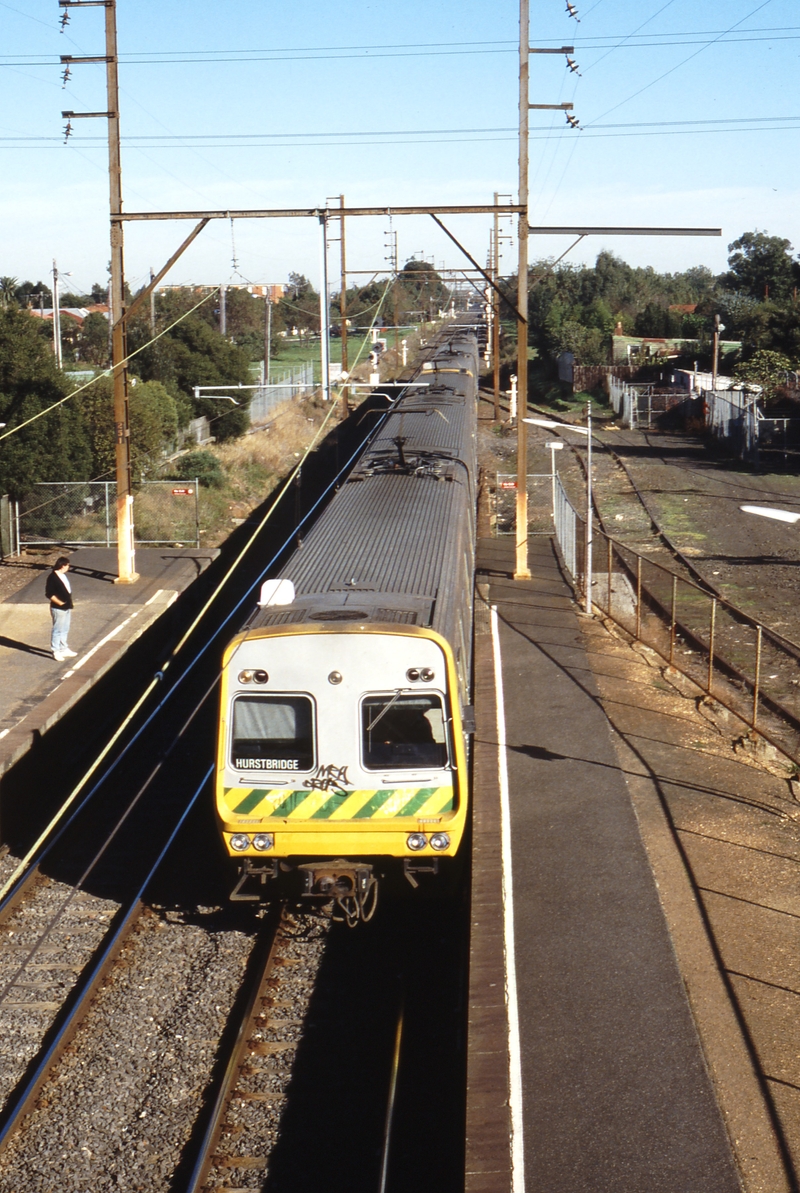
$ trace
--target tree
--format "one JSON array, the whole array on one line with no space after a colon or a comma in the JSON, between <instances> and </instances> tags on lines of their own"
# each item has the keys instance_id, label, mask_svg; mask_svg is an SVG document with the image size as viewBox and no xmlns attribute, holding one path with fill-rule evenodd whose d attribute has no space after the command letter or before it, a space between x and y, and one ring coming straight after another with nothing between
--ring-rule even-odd
<instances>
[{"instance_id":1,"label":"tree","mask_svg":"<svg viewBox=\"0 0 800 1193\"><path fill-rule=\"evenodd\" d=\"M745 233L728 246L730 272L724 279L726 286L759 300L769 297L773 300L780 300L788 297L797 281L797 267L792 257L792 246L789 240L762 232L757 231Z\"/></svg>"},{"instance_id":2,"label":"tree","mask_svg":"<svg viewBox=\"0 0 800 1193\"><path fill-rule=\"evenodd\" d=\"M191 403L191 409L195 415L206 415L212 423L213 433L220 441L242 434L249 424L247 409L250 391L237 398L241 405L225 410L229 404L206 398L193 399L194 386L249 384L249 362L246 352L230 342L204 320L193 314L185 318L153 344L149 344L150 336L149 322L142 318L134 318L129 328L128 341L129 352L147 344L131 361L131 371L145 381L159 381L177 401L182 393ZM178 415L183 419L179 403Z\"/></svg>"},{"instance_id":3,"label":"tree","mask_svg":"<svg viewBox=\"0 0 800 1193\"><path fill-rule=\"evenodd\" d=\"M18 281L15 277L3 276L0 279L0 292L3 307L7 308L16 295L18 288Z\"/></svg>"},{"instance_id":4,"label":"tree","mask_svg":"<svg viewBox=\"0 0 800 1193\"><path fill-rule=\"evenodd\" d=\"M289 280L283 297L277 305L280 316L286 329L295 329L318 333L320 328L319 295L305 276L292 272L289 276Z\"/></svg>"},{"instance_id":5,"label":"tree","mask_svg":"<svg viewBox=\"0 0 800 1193\"><path fill-rule=\"evenodd\" d=\"M27 280L18 284L14 296L14 300L18 306L23 307L31 305L37 307L44 306L48 308L52 305L51 289L49 285L41 280L34 282Z\"/></svg>"},{"instance_id":6,"label":"tree","mask_svg":"<svg viewBox=\"0 0 800 1193\"><path fill-rule=\"evenodd\" d=\"M735 374L739 379L760 385L765 398L773 397L786 383L785 373L792 371L792 363L787 357L780 353L768 350L759 350L753 354L749 361L736 367Z\"/></svg>"},{"instance_id":7,"label":"tree","mask_svg":"<svg viewBox=\"0 0 800 1193\"><path fill-rule=\"evenodd\" d=\"M93 312L87 316L78 330L75 347L75 358L80 362L97 367L105 367L109 362L108 344L109 338L109 321L104 315L98 312Z\"/></svg>"},{"instance_id":8,"label":"tree","mask_svg":"<svg viewBox=\"0 0 800 1193\"><path fill-rule=\"evenodd\" d=\"M0 445L0 492L20 497L39 481L83 479L90 474L91 454L78 403L80 399L76 398L32 422L18 432L7 436ZM65 396L68 391L66 380L57 368L50 348L41 334L40 321L23 310L11 307L0 311L0 421L7 424L4 433L32 418Z\"/></svg>"},{"instance_id":9,"label":"tree","mask_svg":"<svg viewBox=\"0 0 800 1193\"><path fill-rule=\"evenodd\" d=\"M178 427L177 404L164 386L156 381L142 382L131 376L129 390L132 471L135 477L151 472L162 463L164 451L174 443ZM101 376L81 396L81 408L92 453L92 476L114 475L115 464L113 378Z\"/></svg>"}]
</instances>

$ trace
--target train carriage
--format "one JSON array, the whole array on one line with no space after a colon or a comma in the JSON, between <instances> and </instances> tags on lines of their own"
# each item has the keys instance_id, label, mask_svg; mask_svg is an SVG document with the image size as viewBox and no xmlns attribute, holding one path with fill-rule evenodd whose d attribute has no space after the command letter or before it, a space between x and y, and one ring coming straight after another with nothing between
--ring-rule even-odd
<instances>
[{"instance_id":1,"label":"train carriage","mask_svg":"<svg viewBox=\"0 0 800 1193\"><path fill-rule=\"evenodd\" d=\"M419 873L438 873L440 860L457 854L468 814L467 736L469 731L476 488L477 347L474 335L453 331L417 376L427 386L403 391L343 485L278 577L264 583L258 612L227 648L223 660L216 788L216 811L226 852L238 861L239 876L231 898L260 898L272 879L294 880L302 895L336 900L350 923L373 914L379 877L395 866L416 887Z\"/></svg>"}]
</instances>

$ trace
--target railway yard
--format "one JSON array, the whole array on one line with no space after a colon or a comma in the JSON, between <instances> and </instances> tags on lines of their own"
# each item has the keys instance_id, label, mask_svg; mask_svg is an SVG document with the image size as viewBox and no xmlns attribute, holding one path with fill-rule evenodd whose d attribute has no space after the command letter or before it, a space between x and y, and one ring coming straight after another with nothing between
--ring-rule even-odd
<instances>
[{"instance_id":1,"label":"railway yard","mask_svg":"<svg viewBox=\"0 0 800 1193\"><path fill-rule=\"evenodd\" d=\"M481 468L476 574L475 737L472 873L445 895L388 884L373 920L350 931L330 904L311 909L292 898L232 904L212 820L211 777L220 649L270 557L273 570L296 544L297 500L290 489L225 588L217 584L261 517L259 510L169 609L44 733L3 776L0 920L0 1014L2 1018L0 1189L184 1190L405 1189L413 1186L478 1193L511 1188L515 1063L506 1001L501 872L495 635L501 630L514 873L524 1164L549 1189L791 1191L800 1145L795 926L800 809L788 760L652 650L603 617L579 618L546 533L531 542L532 581L510 580L510 539L493 533L495 476L515 469L508 437L484 394L479 403L478 445ZM794 502L793 477L749 474L709 458L688 438L599 430L615 453L596 452L595 497L599 522L629 543L795 633L787 590L793 551L772 525L748 522L737 538L734 513L743 499ZM353 416L322 443L301 512L322 510L343 461L356 458L367 429ZM558 459L564 486L579 501L585 464L580 446ZM546 472L545 430L530 445L529 472ZM172 668L139 705L157 660ZM550 699L541 705L529 693L545 686Z\"/></svg>"}]
</instances>

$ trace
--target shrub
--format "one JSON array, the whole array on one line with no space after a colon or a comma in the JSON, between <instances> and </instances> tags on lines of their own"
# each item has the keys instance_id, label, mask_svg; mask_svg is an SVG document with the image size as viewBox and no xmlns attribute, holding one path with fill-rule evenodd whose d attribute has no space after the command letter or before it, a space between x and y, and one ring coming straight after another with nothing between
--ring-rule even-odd
<instances>
[{"instance_id":1,"label":"shrub","mask_svg":"<svg viewBox=\"0 0 800 1193\"><path fill-rule=\"evenodd\" d=\"M196 477L200 485L209 488L218 488L223 484L224 476L219 460L212 452L205 450L191 452L175 461L171 479L192 479Z\"/></svg>"}]
</instances>

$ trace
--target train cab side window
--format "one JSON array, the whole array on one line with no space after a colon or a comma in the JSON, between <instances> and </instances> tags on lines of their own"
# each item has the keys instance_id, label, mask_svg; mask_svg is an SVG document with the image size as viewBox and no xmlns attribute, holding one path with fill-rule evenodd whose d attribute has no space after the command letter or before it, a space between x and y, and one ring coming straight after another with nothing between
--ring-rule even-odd
<instances>
[{"instance_id":1,"label":"train cab side window","mask_svg":"<svg viewBox=\"0 0 800 1193\"><path fill-rule=\"evenodd\" d=\"M396 769L443 768L448 765L448 756L442 699L436 694L403 696L381 694L364 697L361 713L363 762L366 769Z\"/></svg>"},{"instance_id":2,"label":"train cab side window","mask_svg":"<svg viewBox=\"0 0 800 1193\"><path fill-rule=\"evenodd\" d=\"M311 699L305 696L267 695L242 695L235 698L233 703L231 765L238 770L254 770L308 771L312 769L314 760L313 729L313 707Z\"/></svg>"}]
</instances>

